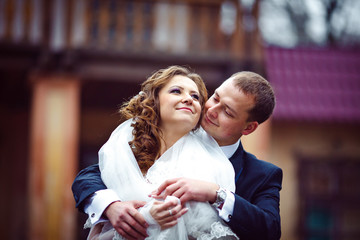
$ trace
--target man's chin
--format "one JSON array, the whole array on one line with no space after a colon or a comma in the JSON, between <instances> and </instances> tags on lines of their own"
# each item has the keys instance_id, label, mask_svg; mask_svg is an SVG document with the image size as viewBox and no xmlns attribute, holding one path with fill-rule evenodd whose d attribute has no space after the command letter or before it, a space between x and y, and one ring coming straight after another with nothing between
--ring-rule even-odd
<instances>
[{"instance_id":1,"label":"man's chin","mask_svg":"<svg viewBox=\"0 0 360 240\"><path fill-rule=\"evenodd\" d=\"M203 129L211 135L213 134L214 130L215 129L211 126L212 125L206 122L202 121L201 125Z\"/></svg>"},{"instance_id":2,"label":"man's chin","mask_svg":"<svg viewBox=\"0 0 360 240\"><path fill-rule=\"evenodd\" d=\"M207 120L204 120L206 119L202 120L201 124L202 128L206 131L210 130L210 128L211 128L209 123L205 121Z\"/></svg>"}]
</instances>

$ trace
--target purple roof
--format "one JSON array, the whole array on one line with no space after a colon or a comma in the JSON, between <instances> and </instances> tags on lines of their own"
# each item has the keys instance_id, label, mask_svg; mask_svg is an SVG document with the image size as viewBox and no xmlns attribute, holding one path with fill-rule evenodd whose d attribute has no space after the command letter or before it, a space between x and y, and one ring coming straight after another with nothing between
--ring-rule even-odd
<instances>
[{"instance_id":1,"label":"purple roof","mask_svg":"<svg viewBox=\"0 0 360 240\"><path fill-rule=\"evenodd\" d=\"M267 78L271 83L275 90L277 102L273 115L275 120L290 120L309 121L332 122L360 122L360 51L352 51L321 49L285 49L270 47L266 49L266 64Z\"/></svg>"}]
</instances>

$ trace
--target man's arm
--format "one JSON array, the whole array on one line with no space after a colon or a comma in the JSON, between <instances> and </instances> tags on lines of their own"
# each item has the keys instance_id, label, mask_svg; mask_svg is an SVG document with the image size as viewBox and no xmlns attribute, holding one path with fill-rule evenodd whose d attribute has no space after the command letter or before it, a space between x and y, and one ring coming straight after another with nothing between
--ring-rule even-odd
<instances>
[{"instance_id":1,"label":"man's arm","mask_svg":"<svg viewBox=\"0 0 360 240\"><path fill-rule=\"evenodd\" d=\"M186 202L191 201L205 202L208 201L212 204L216 199L216 192L219 188L219 184L209 182L192 179L186 178L175 178L173 179L169 179L162 183L158 188L158 189L152 192L151 195L156 198L165 198L168 196L175 196L180 199L181 203L184 205Z\"/></svg>"},{"instance_id":2,"label":"man's arm","mask_svg":"<svg viewBox=\"0 0 360 240\"><path fill-rule=\"evenodd\" d=\"M85 203L89 200L89 197L95 193L95 192L100 190L107 189L101 178L101 175L98 164L94 164L80 171L78 175L76 177L72 185L72 190L76 203L76 207L80 210L78 211L85 212L84 207Z\"/></svg>"},{"instance_id":3,"label":"man's arm","mask_svg":"<svg viewBox=\"0 0 360 240\"><path fill-rule=\"evenodd\" d=\"M243 239L279 240L281 234L279 208L279 192L281 188L282 177L282 173L281 169L277 168L272 174L269 174L256 191L248 200L238 194L234 194L235 198L233 213L230 217L230 221L227 223L238 236ZM211 203L215 201L216 195L216 191L218 187L216 184L191 179L181 178L168 180L159 186L158 191L152 193L156 196L157 195L163 196L172 195L181 199L182 204L188 201L198 201L203 202L207 201ZM247 184L244 185L245 189Z\"/></svg>"},{"instance_id":4,"label":"man's arm","mask_svg":"<svg viewBox=\"0 0 360 240\"><path fill-rule=\"evenodd\" d=\"M235 194L235 203L233 213L228 224L239 237L243 239L253 239L276 240L280 239L281 233L279 206L280 194L282 179L282 169L276 168L272 173L268 175L251 196L249 200L243 197Z\"/></svg>"},{"instance_id":5,"label":"man's arm","mask_svg":"<svg viewBox=\"0 0 360 240\"><path fill-rule=\"evenodd\" d=\"M112 201L109 205L104 208L104 214L109 220L118 233L124 237L131 240L140 239L147 237L146 229L148 225L142 215L137 210L137 208L144 206L145 202L139 201L130 201L124 202L116 201ZM74 181L72 187L73 194L76 202L76 207L81 211L85 213L85 207L91 208L91 204L93 204L92 196L99 199L100 190L103 190L107 189L101 178L101 174L97 163L88 167L79 172ZM97 191L99 194L95 194ZM100 196L100 201L102 201Z\"/></svg>"}]
</instances>

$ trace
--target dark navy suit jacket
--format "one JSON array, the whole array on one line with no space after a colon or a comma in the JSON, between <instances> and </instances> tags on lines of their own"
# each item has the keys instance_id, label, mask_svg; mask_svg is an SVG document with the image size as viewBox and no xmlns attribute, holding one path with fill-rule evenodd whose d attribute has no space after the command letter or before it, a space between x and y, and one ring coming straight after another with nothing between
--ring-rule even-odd
<instances>
[{"instance_id":1,"label":"dark navy suit jacket","mask_svg":"<svg viewBox=\"0 0 360 240\"><path fill-rule=\"evenodd\" d=\"M230 160L234 166L236 179L235 205L233 213L228 224L235 233L239 236L241 240L276 240L280 239L281 231L279 209L279 193L281 189L282 179L282 170L273 164L259 160L253 155L245 152L240 142L240 145ZM77 207L80 211L84 211L83 206L86 198L98 190L107 189L102 181L98 165L92 165L80 172L75 179L72 188Z\"/></svg>"}]
</instances>

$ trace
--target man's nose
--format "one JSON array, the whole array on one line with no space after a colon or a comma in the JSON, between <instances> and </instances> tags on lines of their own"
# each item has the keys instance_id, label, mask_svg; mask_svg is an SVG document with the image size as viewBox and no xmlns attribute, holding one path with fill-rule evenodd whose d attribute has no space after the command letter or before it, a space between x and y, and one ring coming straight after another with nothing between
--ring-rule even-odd
<instances>
[{"instance_id":1,"label":"man's nose","mask_svg":"<svg viewBox=\"0 0 360 240\"><path fill-rule=\"evenodd\" d=\"M215 105L211 106L210 108L208 108L207 112L210 117L215 119L216 118L218 117L217 109L217 105Z\"/></svg>"}]
</instances>

